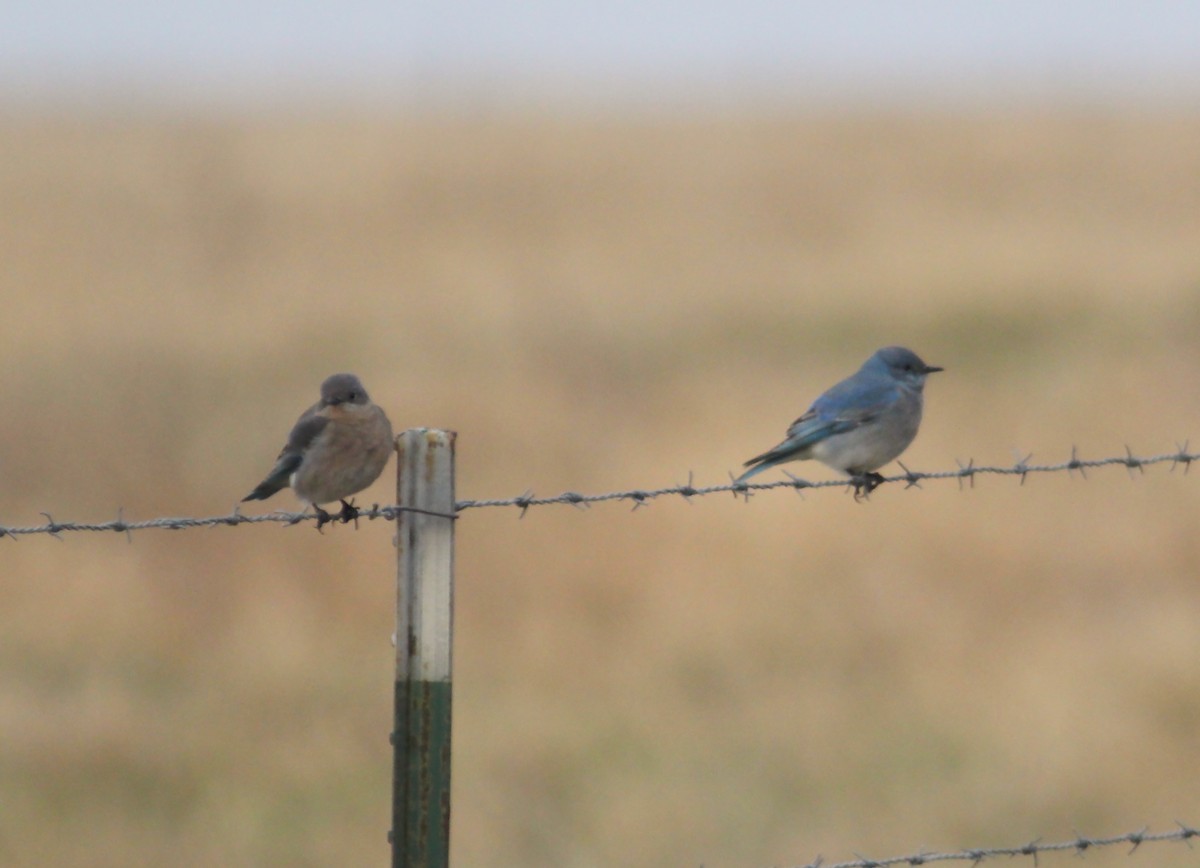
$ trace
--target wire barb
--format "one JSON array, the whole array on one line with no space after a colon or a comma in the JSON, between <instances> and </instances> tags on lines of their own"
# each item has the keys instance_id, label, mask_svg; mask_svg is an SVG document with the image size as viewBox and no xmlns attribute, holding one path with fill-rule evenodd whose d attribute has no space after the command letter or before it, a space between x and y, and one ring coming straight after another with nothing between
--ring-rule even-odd
<instances>
[{"instance_id":1,"label":"wire barb","mask_svg":"<svg viewBox=\"0 0 1200 868\"><path fill-rule=\"evenodd\" d=\"M1014 471L1019 472L1020 476L1020 485L1024 486L1029 470L1029 462L1034 454L1030 452L1014 464Z\"/></svg>"},{"instance_id":2,"label":"wire barb","mask_svg":"<svg viewBox=\"0 0 1200 868\"><path fill-rule=\"evenodd\" d=\"M1190 464L1195 456L1188 454L1189 441L1185 441L1181 444L1177 444L1178 451L1172 462L1171 471L1173 472L1178 464L1182 463L1184 466L1184 475L1186 475L1190 469Z\"/></svg>"},{"instance_id":3,"label":"wire barb","mask_svg":"<svg viewBox=\"0 0 1200 868\"><path fill-rule=\"evenodd\" d=\"M803 500L804 497L802 489L810 486L809 482L793 474L787 470L781 468L781 471L792 481L792 485L798 496Z\"/></svg>"},{"instance_id":4,"label":"wire barb","mask_svg":"<svg viewBox=\"0 0 1200 868\"><path fill-rule=\"evenodd\" d=\"M1142 467L1141 460L1134 456L1128 444L1125 445L1126 457L1125 466L1127 467L1130 477L1133 478L1133 469L1136 469L1144 475L1144 468Z\"/></svg>"},{"instance_id":5,"label":"wire barb","mask_svg":"<svg viewBox=\"0 0 1200 868\"><path fill-rule=\"evenodd\" d=\"M920 475L915 473L908 468L904 463L897 460L897 463L904 472L905 489L916 487L921 489L920 480Z\"/></svg>"},{"instance_id":6,"label":"wire barb","mask_svg":"<svg viewBox=\"0 0 1200 868\"><path fill-rule=\"evenodd\" d=\"M46 512L39 513L47 519L47 529L46 533L56 540L63 541L61 534L57 525L50 514Z\"/></svg>"},{"instance_id":7,"label":"wire barb","mask_svg":"<svg viewBox=\"0 0 1200 868\"><path fill-rule=\"evenodd\" d=\"M969 487L973 489L975 486L975 471L974 458L969 459L967 464L964 466L960 459L955 459L959 467L959 490L962 491L962 480L965 476L969 481Z\"/></svg>"},{"instance_id":8,"label":"wire barb","mask_svg":"<svg viewBox=\"0 0 1200 868\"><path fill-rule=\"evenodd\" d=\"M1087 480L1086 465L1087 463L1080 460L1077 455L1077 448L1073 444L1071 452L1071 458L1067 465L1068 473L1070 476L1071 471L1078 470L1083 478Z\"/></svg>"},{"instance_id":9,"label":"wire barb","mask_svg":"<svg viewBox=\"0 0 1200 868\"><path fill-rule=\"evenodd\" d=\"M124 533L128 544L132 544L133 540L130 527L126 524L123 518L124 506L119 506L117 512L117 517L111 529L115 531ZM168 523L167 527L172 527Z\"/></svg>"},{"instance_id":10,"label":"wire barb","mask_svg":"<svg viewBox=\"0 0 1200 868\"><path fill-rule=\"evenodd\" d=\"M583 495L575 492L565 492L563 496L566 502L580 510L585 510L590 507L585 500Z\"/></svg>"}]
</instances>

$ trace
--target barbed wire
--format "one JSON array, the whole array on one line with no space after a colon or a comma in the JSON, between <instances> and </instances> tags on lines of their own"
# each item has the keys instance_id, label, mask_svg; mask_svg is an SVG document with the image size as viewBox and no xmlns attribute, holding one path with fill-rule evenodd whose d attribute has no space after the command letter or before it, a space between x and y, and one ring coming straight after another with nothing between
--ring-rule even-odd
<instances>
[{"instance_id":1,"label":"barbed wire","mask_svg":"<svg viewBox=\"0 0 1200 868\"><path fill-rule=\"evenodd\" d=\"M523 513L533 506L562 504L585 507L592 503L616 500L632 501L635 509L659 497L676 495L686 499L723 492L745 495L758 491L786 488L802 491L807 489L842 488L857 490L863 486L862 480L840 479L813 482L793 475L784 470L789 479L767 483L740 483L736 481L721 485L697 487L692 484L692 473L687 484L657 489L642 489L587 495L572 492L546 497L536 497L530 492L509 499L457 501L456 510L491 507L519 507ZM905 482L905 488L918 487L925 480L957 479L961 486L964 479L973 488L976 476L997 475L1020 476L1022 486L1029 475L1077 471L1086 478L1087 469L1116 465L1125 466L1131 474L1135 470L1144 473L1144 467L1170 462L1172 471L1182 464L1186 473L1193 461L1200 460L1200 454L1189 453L1186 440L1174 452L1148 457L1136 457L1126 445L1126 455L1099 459L1080 459L1074 446L1069 460L1058 464L1038 465L1030 464L1032 452L1011 466L976 466L973 458L964 463L960 459L956 470L929 472L910 471L902 462L897 462L904 472L893 476L885 476L872 484L872 489L888 483Z\"/></svg>"},{"instance_id":2,"label":"barbed wire","mask_svg":"<svg viewBox=\"0 0 1200 868\"><path fill-rule=\"evenodd\" d=\"M1129 855L1145 844L1173 841L1187 843L1190 848L1192 839L1200 835L1200 830L1177 821L1178 829L1170 832L1149 833L1147 828L1134 832L1109 837L1093 838L1078 836L1073 840L1047 844L1034 841L1017 847L973 848L941 853L927 853L922 851L916 854L880 859L858 858L851 861L826 864L820 856L802 868L887 868L891 866L920 866L943 862L966 862L976 865L993 858L1028 856L1038 866L1039 855L1067 851L1083 857L1089 850L1125 844L1131 845Z\"/></svg>"},{"instance_id":3,"label":"barbed wire","mask_svg":"<svg viewBox=\"0 0 1200 868\"><path fill-rule=\"evenodd\" d=\"M41 512L48 521L41 525L11 527L0 525L0 537L16 538L23 535L46 534L57 537L66 532L113 532L129 534L134 530L157 529L181 530L201 527L234 526L246 524L275 523L290 525L316 521L319 526L329 523L345 523L379 519L393 521L403 512L417 513L457 520L458 515L402 506L381 506L377 504L369 508L358 508L353 517L343 521L336 513L324 519L314 513L279 511L256 515L244 515L237 510L226 516L202 517L162 517L139 521L128 521L123 519L123 510L118 510L118 518L105 522L57 522L49 513Z\"/></svg>"},{"instance_id":4,"label":"barbed wire","mask_svg":"<svg viewBox=\"0 0 1200 868\"><path fill-rule=\"evenodd\" d=\"M443 513L397 505L375 505L358 509L343 521L376 520L394 521L401 513L412 512L455 520L465 510L488 508L519 508L522 518L531 507L564 504L585 508L596 502L631 501L635 510L660 497L677 496L686 499L727 492L747 499L756 492L784 488L802 492L809 489L842 488L859 493L864 481L850 478L810 481L783 471L789 479L763 483L732 482L713 486L694 486L691 472L686 484L654 489L637 489L591 494L568 492L541 498L530 492L504 499L456 500L453 513ZM1077 471L1086 479L1088 469L1122 465L1131 473L1144 473L1146 467L1169 463L1172 472L1181 465L1186 474L1192 462L1200 460L1200 453L1190 453L1186 440L1173 452L1147 457L1135 456L1127 445L1125 455L1098 459L1081 459L1073 446L1069 460L1055 464L1031 464L1032 453L1009 466L977 466L972 459L958 462L957 470L914 472L898 461L903 473L881 477L870 485L872 489L891 483L904 483L904 488L919 487L923 481L954 479L973 488L976 477L986 475L1019 476L1022 486L1030 475ZM193 528L268 523L291 525L316 521L319 530L327 522L343 522L338 516L323 518L313 513L278 511L256 515L244 515L236 508L230 515L209 517L162 517L138 521L126 521L121 509L114 520L103 522L60 522L44 511L45 524L25 526L0 526L0 537L15 539L21 536L43 534L58 537L67 532L115 532L129 535L132 531L147 529L185 530Z\"/></svg>"}]
</instances>

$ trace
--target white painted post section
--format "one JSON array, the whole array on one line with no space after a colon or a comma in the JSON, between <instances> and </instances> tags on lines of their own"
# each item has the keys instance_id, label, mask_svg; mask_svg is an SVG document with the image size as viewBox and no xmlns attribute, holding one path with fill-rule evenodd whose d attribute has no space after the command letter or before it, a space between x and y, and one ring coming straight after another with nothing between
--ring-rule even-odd
<instances>
[{"instance_id":1,"label":"white painted post section","mask_svg":"<svg viewBox=\"0 0 1200 868\"><path fill-rule=\"evenodd\" d=\"M394 868L446 868L449 854L454 530L454 432L432 429L409 429L397 438L398 469L397 504L426 512L404 511L398 516L396 544L398 550L396 660L392 847Z\"/></svg>"}]
</instances>

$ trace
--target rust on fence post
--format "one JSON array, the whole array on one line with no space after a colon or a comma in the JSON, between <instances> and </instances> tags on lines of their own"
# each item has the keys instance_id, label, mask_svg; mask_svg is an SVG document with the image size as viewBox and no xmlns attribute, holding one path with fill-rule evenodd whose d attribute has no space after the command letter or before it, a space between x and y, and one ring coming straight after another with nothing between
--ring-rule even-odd
<instances>
[{"instance_id":1,"label":"rust on fence post","mask_svg":"<svg viewBox=\"0 0 1200 868\"><path fill-rule=\"evenodd\" d=\"M393 744L394 754L392 830L390 836L393 868L445 868L449 861L453 593L454 527L454 432L432 429L410 429L397 437L397 504L427 512L402 511L398 516L396 541L398 556L396 625L396 666Z\"/></svg>"}]
</instances>

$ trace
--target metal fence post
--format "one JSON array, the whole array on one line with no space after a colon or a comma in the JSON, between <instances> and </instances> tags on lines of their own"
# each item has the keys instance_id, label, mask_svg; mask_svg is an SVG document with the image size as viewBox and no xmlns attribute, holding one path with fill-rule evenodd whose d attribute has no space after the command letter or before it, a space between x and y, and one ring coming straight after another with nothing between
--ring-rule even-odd
<instances>
[{"instance_id":1,"label":"metal fence post","mask_svg":"<svg viewBox=\"0 0 1200 868\"><path fill-rule=\"evenodd\" d=\"M443 515L404 511L398 516L396 542L398 554L396 626L396 667L393 744L394 754L392 832L392 868L445 868L449 862L451 728L454 520L446 516L454 514L454 432L431 429L409 429L395 440L398 458L397 504Z\"/></svg>"}]
</instances>

